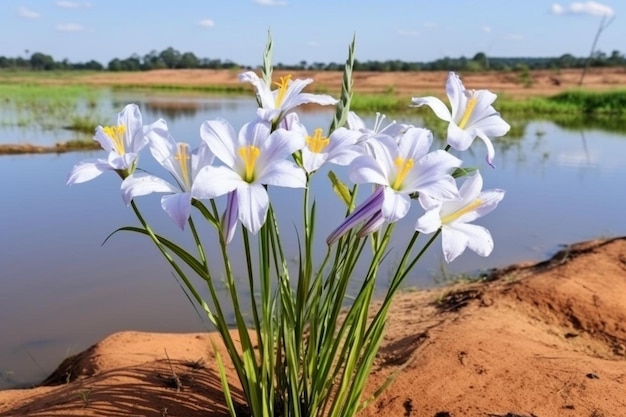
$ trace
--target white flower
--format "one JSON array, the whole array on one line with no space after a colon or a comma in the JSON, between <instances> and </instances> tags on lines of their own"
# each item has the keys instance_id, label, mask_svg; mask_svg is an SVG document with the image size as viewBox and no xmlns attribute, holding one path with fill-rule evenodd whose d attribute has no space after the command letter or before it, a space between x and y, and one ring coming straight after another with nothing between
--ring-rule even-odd
<instances>
[{"instance_id":1,"label":"white flower","mask_svg":"<svg viewBox=\"0 0 626 417\"><path fill-rule=\"evenodd\" d=\"M484 227L469 223L494 210L505 194L504 190L494 189L481 192L483 181L479 171L468 177L459 190L460 197L452 200L444 201L434 205L426 204L426 213L418 219L415 229L422 233L431 234L441 227L442 233L442 246L446 262L451 262L468 248L482 256L487 256L492 252L494 245L490 232Z\"/></svg>"},{"instance_id":2,"label":"white flower","mask_svg":"<svg viewBox=\"0 0 626 417\"><path fill-rule=\"evenodd\" d=\"M476 137L480 138L485 144L487 148L487 161L492 167L495 153L490 137L499 137L505 135L510 130L510 125L503 120L500 115L492 106L497 97L494 93L487 90L466 90L457 74L450 71L446 85L446 92L451 105L451 113L442 101L435 97L420 97L412 98L412 105L416 107L426 105L430 107L438 117L448 122L447 142L453 148L459 151L465 151L470 147Z\"/></svg>"},{"instance_id":3,"label":"white flower","mask_svg":"<svg viewBox=\"0 0 626 417\"><path fill-rule=\"evenodd\" d=\"M313 103L321 105L334 105L339 101L328 95L322 94L317 94L303 93L302 90L314 80L310 79L301 80L301 79L292 80L290 75L280 78L280 81L275 83L279 87L275 90L271 90L271 86L261 79L252 70L239 75L239 80L243 82L249 82L256 88L261 107L257 111L257 115L263 120L278 124L285 114L300 105L308 103Z\"/></svg>"},{"instance_id":4,"label":"white flower","mask_svg":"<svg viewBox=\"0 0 626 417\"><path fill-rule=\"evenodd\" d=\"M270 124L258 121L244 125L237 135L232 127L227 121L221 119L204 122L201 127L201 136L211 151L223 164L222 166L208 166L201 169L196 178L202 198L214 198L228 193L228 199L222 227L227 243L233 238L237 217L249 231L256 234L264 223L269 205L269 198L265 185L299 188L306 187L306 176L303 170L296 165L291 158L292 153L303 148L305 139L300 134L282 129L278 129L270 133Z\"/></svg>"},{"instance_id":5,"label":"white flower","mask_svg":"<svg viewBox=\"0 0 626 417\"><path fill-rule=\"evenodd\" d=\"M398 142L386 135L381 135L373 148L374 157L367 155L356 158L350 166L349 177L351 181L358 184L365 183L372 183L384 186L384 201L382 205L382 216L386 222L394 222L404 217L408 212L410 205L410 194L418 192L437 199L456 198L458 194L455 181L451 174L453 170L461 165L461 160L442 150L428 152L433 140L431 132L426 129L411 127L403 134Z\"/></svg>"},{"instance_id":6,"label":"white flower","mask_svg":"<svg viewBox=\"0 0 626 417\"><path fill-rule=\"evenodd\" d=\"M324 136L321 128L315 129L313 135L309 135L306 128L299 120L297 114L291 113L286 116L279 126L284 126L291 131L296 132L305 137L305 146L302 150L302 164L304 169L309 173L316 171L325 163L331 163L343 166L349 165L356 157L362 155L361 148L356 145L357 139L362 135L359 131L343 128L339 128L333 131L329 137Z\"/></svg>"},{"instance_id":7,"label":"white flower","mask_svg":"<svg viewBox=\"0 0 626 417\"><path fill-rule=\"evenodd\" d=\"M378 134L385 134L390 136L396 138L405 133L408 128L413 126L409 124L399 123L393 120L388 123L383 127L383 123L386 119L386 115L376 111L376 116L373 128L368 128L362 118L360 118L355 112L350 111L347 118L347 124L349 128L359 130L364 135L370 137L374 137Z\"/></svg>"},{"instance_id":8,"label":"white flower","mask_svg":"<svg viewBox=\"0 0 626 417\"><path fill-rule=\"evenodd\" d=\"M74 166L67 179L67 185L89 181L106 171L116 171L126 176L134 171L139 151L148 143L144 131L141 114L137 105L129 104L118 114L117 125L104 127L97 126L94 138L109 154L106 160L102 158L85 160Z\"/></svg>"},{"instance_id":9,"label":"white flower","mask_svg":"<svg viewBox=\"0 0 626 417\"><path fill-rule=\"evenodd\" d=\"M411 202L410 194L415 193L424 194L432 198L442 199L457 198L458 192L455 181L451 174L453 170L461 165L461 160L442 150L428 152L433 140L431 132L426 129L411 127L403 134L398 142L388 135L380 135L372 145L373 156L365 155L356 158L349 167L349 179L356 184L371 183L378 185L373 194L354 210L327 238L327 243L330 245L358 224L365 222L358 235L362 237L380 228L384 222L394 223L407 215Z\"/></svg>"},{"instance_id":10,"label":"white flower","mask_svg":"<svg viewBox=\"0 0 626 417\"><path fill-rule=\"evenodd\" d=\"M360 117L354 112L350 111L347 120L347 124L350 129L355 129L362 133L357 142L357 144L363 148L365 152L372 156L374 155L374 151L370 148L373 147L380 136L389 136L397 140L403 134L413 125L398 123L394 120L383 127L383 123L386 117L384 114L377 112L373 128L368 128Z\"/></svg>"},{"instance_id":11,"label":"white flower","mask_svg":"<svg viewBox=\"0 0 626 417\"><path fill-rule=\"evenodd\" d=\"M177 186L158 177L142 172L135 172L122 182L122 197L127 205L135 197L155 193L169 193L161 198L161 205L164 210L182 230L190 216L192 199L201 197L197 194L198 184L195 180L200 169L212 163L213 157L205 143L201 142L200 147L191 153L188 143L176 142L169 133L166 122L161 119L151 125L148 132L149 148L154 158L174 176Z\"/></svg>"}]
</instances>

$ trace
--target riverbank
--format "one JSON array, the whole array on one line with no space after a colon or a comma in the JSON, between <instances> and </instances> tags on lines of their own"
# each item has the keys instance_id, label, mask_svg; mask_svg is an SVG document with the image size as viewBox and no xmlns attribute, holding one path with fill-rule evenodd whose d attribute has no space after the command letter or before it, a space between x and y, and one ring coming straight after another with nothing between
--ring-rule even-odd
<instances>
[{"instance_id":1,"label":"riverbank","mask_svg":"<svg viewBox=\"0 0 626 417\"><path fill-rule=\"evenodd\" d=\"M359 415L366 416L531 417L570 416L593 417L622 415L626 405L626 287L626 237L572 244L545 262L512 265L492 272L486 280L425 291L406 292L398 296L392 308L384 342L368 384L369 394L392 373L399 370L397 378L379 398ZM64 361L43 386L22 390L0 391L0 416L207 416L228 416L222 396L216 363L211 352L210 334L159 334L128 331L111 335L83 352ZM230 382L237 395L237 383L229 367Z\"/></svg>"},{"instance_id":2,"label":"riverbank","mask_svg":"<svg viewBox=\"0 0 626 417\"><path fill-rule=\"evenodd\" d=\"M242 70L156 70L144 72L0 72L0 83L29 83L53 85L80 85L124 88L151 88L244 93L252 90L238 81L237 76ZM621 88L626 85L626 67L613 67L609 68L591 68L585 76L582 87L579 83L582 73L582 69L541 70L524 72L520 71L476 72L460 73L466 87L476 89L487 88L505 97L514 98L541 97L553 96L569 90L581 88L591 91L607 91ZM447 71L423 71L419 72L353 72L354 91L360 94L382 94L394 96L413 96L429 94L441 94L441 87L447 76ZM294 78L311 78L315 81L311 87L316 92L325 92L336 95L340 91L342 80L342 73L333 71L296 71L291 73ZM288 72L276 70L273 77L285 76Z\"/></svg>"}]
</instances>

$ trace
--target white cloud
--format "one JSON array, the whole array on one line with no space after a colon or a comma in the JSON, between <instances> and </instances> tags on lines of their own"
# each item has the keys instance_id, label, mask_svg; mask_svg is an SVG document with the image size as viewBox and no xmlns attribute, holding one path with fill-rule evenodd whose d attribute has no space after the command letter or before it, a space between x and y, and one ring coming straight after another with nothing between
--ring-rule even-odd
<instances>
[{"instance_id":1,"label":"white cloud","mask_svg":"<svg viewBox=\"0 0 626 417\"><path fill-rule=\"evenodd\" d=\"M419 32L415 30L412 30L398 29L397 32L398 35L403 36L415 37L419 36Z\"/></svg>"},{"instance_id":2,"label":"white cloud","mask_svg":"<svg viewBox=\"0 0 626 417\"><path fill-rule=\"evenodd\" d=\"M432 29L437 27L437 24L432 22L425 22L423 25L424 28Z\"/></svg>"},{"instance_id":3,"label":"white cloud","mask_svg":"<svg viewBox=\"0 0 626 417\"><path fill-rule=\"evenodd\" d=\"M85 27L83 25L71 23L68 23L64 24L60 24L56 26L57 31L68 32L80 32L85 31Z\"/></svg>"},{"instance_id":4,"label":"white cloud","mask_svg":"<svg viewBox=\"0 0 626 417\"><path fill-rule=\"evenodd\" d=\"M288 4L286 0L252 0L257 4L258 4L262 6L285 6Z\"/></svg>"},{"instance_id":5,"label":"white cloud","mask_svg":"<svg viewBox=\"0 0 626 417\"><path fill-rule=\"evenodd\" d=\"M57 6L63 8L72 8L91 7L91 3L87 2L79 2L67 0L59 0L55 2Z\"/></svg>"},{"instance_id":6,"label":"white cloud","mask_svg":"<svg viewBox=\"0 0 626 417\"><path fill-rule=\"evenodd\" d=\"M525 39L523 35L519 34L509 34L503 37L507 40L520 41Z\"/></svg>"},{"instance_id":7,"label":"white cloud","mask_svg":"<svg viewBox=\"0 0 626 417\"><path fill-rule=\"evenodd\" d=\"M486 33L490 33L492 32L492 28L489 26L485 25L481 27L481 30Z\"/></svg>"},{"instance_id":8,"label":"white cloud","mask_svg":"<svg viewBox=\"0 0 626 417\"><path fill-rule=\"evenodd\" d=\"M595 16L605 16L610 17L614 15L615 13L614 9L607 5L593 1L588 1L586 2L573 2L568 5L563 6L557 3L552 4L551 9L551 13L558 15L573 14L583 14Z\"/></svg>"},{"instance_id":9,"label":"white cloud","mask_svg":"<svg viewBox=\"0 0 626 417\"><path fill-rule=\"evenodd\" d=\"M307 42L307 46L312 47L314 48L319 46L319 43L316 41L311 40Z\"/></svg>"},{"instance_id":10,"label":"white cloud","mask_svg":"<svg viewBox=\"0 0 626 417\"><path fill-rule=\"evenodd\" d=\"M560 15L565 13L565 11L564 7L559 4L555 3L551 5L551 9L550 10L552 14Z\"/></svg>"},{"instance_id":11,"label":"white cloud","mask_svg":"<svg viewBox=\"0 0 626 417\"><path fill-rule=\"evenodd\" d=\"M208 28L211 28L215 26L215 23L212 19L206 18L199 21L198 24L200 26Z\"/></svg>"},{"instance_id":12,"label":"white cloud","mask_svg":"<svg viewBox=\"0 0 626 417\"><path fill-rule=\"evenodd\" d=\"M31 19L40 18L41 14L38 12L29 9L25 7L19 7L18 10L18 15L21 17Z\"/></svg>"}]
</instances>

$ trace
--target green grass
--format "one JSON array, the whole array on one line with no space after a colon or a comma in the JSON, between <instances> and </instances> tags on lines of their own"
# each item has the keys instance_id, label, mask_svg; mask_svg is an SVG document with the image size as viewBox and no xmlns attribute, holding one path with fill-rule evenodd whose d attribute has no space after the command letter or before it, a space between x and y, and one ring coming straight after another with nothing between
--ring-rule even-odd
<instances>
[{"instance_id":1,"label":"green grass","mask_svg":"<svg viewBox=\"0 0 626 417\"><path fill-rule=\"evenodd\" d=\"M99 89L82 85L46 85L30 83L20 84L0 84L0 124L10 124L18 126L36 126L42 129L52 129L65 128L85 132L93 132L94 127L98 125L98 113L97 109L99 98L103 91Z\"/></svg>"},{"instance_id":2,"label":"green grass","mask_svg":"<svg viewBox=\"0 0 626 417\"><path fill-rule=\"evenodd\" d=\"M534 97L523 99L510 98L505 95L497 99L495 106L503 115L526 115L537 116L571 114L584 115L615 115L626 116L626 90L616 90L604 92L596 92L581 90L573 90L550 97ZM375 111L388 112L411 111L411 97L403 97L395 95L379 94L355 94L352 100L351 108L356 111Z\"/></svg>"},{"instance_id":3,"label":"green grass","mask_svg":"<svg viewBox=\"0 0 626 417\"><path fill-rule=\"evenodd\" d=\"M155 84L148 85L140 84L124 84L122 85L114 85L110 88L114 90L122 90L126 91L130 90L137 91L159 91L182 92L205 93L236 94L252 94L251 86L245 84L237 85L185 85Z\"/></svg>"}]
</instances>

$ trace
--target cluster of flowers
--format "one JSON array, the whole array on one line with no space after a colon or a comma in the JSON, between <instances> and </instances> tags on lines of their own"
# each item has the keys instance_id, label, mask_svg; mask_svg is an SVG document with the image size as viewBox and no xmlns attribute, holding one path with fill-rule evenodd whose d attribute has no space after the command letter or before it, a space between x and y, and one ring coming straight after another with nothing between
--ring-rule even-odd
<instances>
[{"instance_id":1,"label":"cluster of flowers","mask_svg":"<svg viewBox=\"0 0 626 417\"><path fill-rule=\"evenodd\" d=\"M448 122L447 149L430 151L434 136L429 129L393 122L383 126L384 116L378 116L373 129L366 128L361 118L351 111L346 127L337 128L325 137L321 128L309 133L293 110L301 104L335 105L338 101L327 95L303 93L304 88L313 80L294 80L283 76L275 90L253 72L244 72L239 79L254 85L260 106L254 120L244 125L238 132L224 119L208 120L200 128L200 145L193 151L186 142L177 142L169 133L167 123L161 119L144 127L139 108L133 104L127 105L119 115L117 126L96 128L95 138L108 153L108 158L83 161L73 168L67 180L67 185L88 181L111 169L122 177L121 194L127 205L136 197L153 193L165 193L161 200L161 206L182 230L190 217L193 199L211 199L227 195L227 205L221 220L221 230L226 244L232 240L238 221L255 235L264 224L269 206L267 186L307 188L310 176L326 163L348 166L349 180L356 184L375 184L374 192L349 215L325 240L331 245L347 232L358 226L358 236L365 236L379 229L385 223L393 223L406 216L416 196L424 212L415 225L417 231L428 234L441 229L445 261L450 262L468 248L483 256L489 255L494 246L488 229L469 223L493 210L505 194L501 189L482 191L482 178L478 171L470 174L459 189L452 174L463 162L448 152L449 148L464 152L477 137L486 144L488 164L493 165L495 151L489 138L505 135L510 127L491 106L497 97L487 90L466 90L456 73L449 73L446 88L452 111L436 97L412 98L412 106L427 105L442 119ZM175 184L136 169L138 153L146 146L157 161L173 175Z\"/></svg>"}]
</instances>

